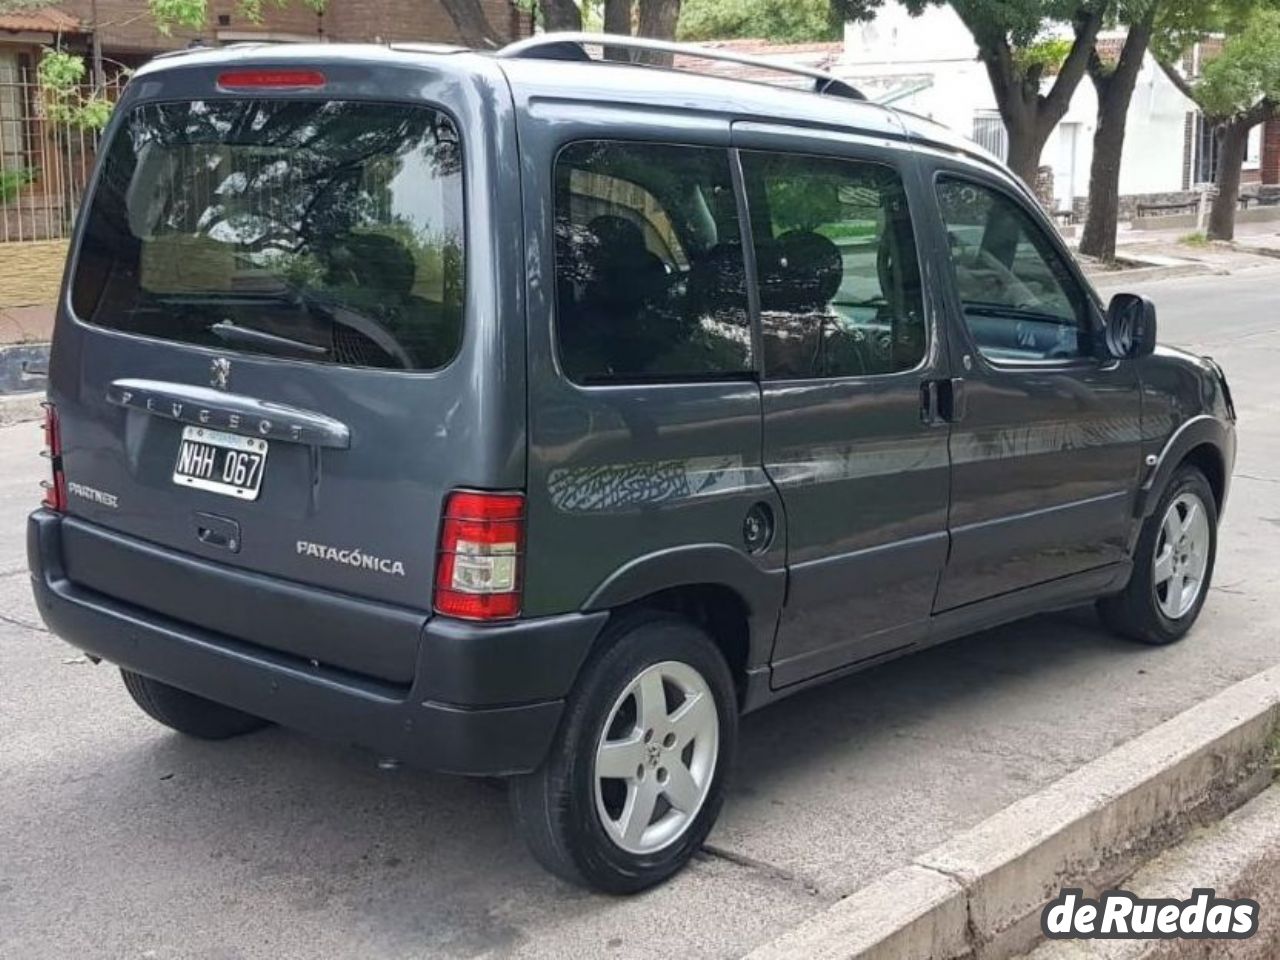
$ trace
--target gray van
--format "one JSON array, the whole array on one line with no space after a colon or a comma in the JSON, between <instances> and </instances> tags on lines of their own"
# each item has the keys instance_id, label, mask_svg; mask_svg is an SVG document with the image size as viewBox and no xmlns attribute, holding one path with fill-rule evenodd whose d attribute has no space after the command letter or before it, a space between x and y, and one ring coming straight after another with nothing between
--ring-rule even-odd
<instances>
[{"instance_id":1,"label":"gray van","mask_svg":"<svg viewBox=\"0 0 1280 960\"><path fill-rule=\"evenodd\" d=\"M161 723L194 737L225 738L275 722L443 772L509 778L513 812L537 859L561 876L611 892L636 891L671 876L704 840L722 805L740 715L815 684L1026 614L1097 600L1104 623L1143 643L1171 643L1189 630L1206 597L1235 448L1234 412L1224 375L1212 361L1157 347L1152 304L1125 294L1103 307L1029 192L989 155L931 122L872 103L836 79L798 69L783 77L803 90L589 58L600 37L549 35L489 55L425 46L249 45L163 57L136 73L112 118L72 245L50 358L47 498L29 521L29 559L38 606L52 631L94 658L118 664L137 705ZM609 37L611 48L671 53L660 43Z\"/></svg>"}]
</instances>

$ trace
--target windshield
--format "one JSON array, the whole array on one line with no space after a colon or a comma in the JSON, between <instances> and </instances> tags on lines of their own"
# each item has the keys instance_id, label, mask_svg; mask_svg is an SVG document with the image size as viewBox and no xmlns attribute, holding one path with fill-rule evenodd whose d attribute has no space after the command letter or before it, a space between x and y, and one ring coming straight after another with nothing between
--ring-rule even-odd
<instances>
[{"instance_id":1,"label":"windshield","mask_svg":"<svg viewBox=\"0 0 1280 960\"><path fill-rule=\"evenodd\" d=\"M85 321L119 330L218 348L365 367L432 370L450 362L462 338L464 229L461 153L457 130L444 113L424 107L313 100L230 100L155 104L134 109L113 137L90 209L72 289L74 311Z\"/></svg>"}]
</instances>

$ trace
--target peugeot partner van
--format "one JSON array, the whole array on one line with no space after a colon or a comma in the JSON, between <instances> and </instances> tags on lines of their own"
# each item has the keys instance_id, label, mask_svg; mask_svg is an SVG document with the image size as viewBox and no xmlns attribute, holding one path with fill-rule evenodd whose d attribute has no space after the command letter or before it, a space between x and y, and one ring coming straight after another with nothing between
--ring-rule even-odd
<instances>
[{"instance_id":1,"label":"peugeot partner van","mask_svg":"<svg viewBox=\"0 0 1280 960\"><path fill-rule=\"evenodd\" d=\"M637 891L674 874L706 838L722 805L740 715L817 684L1015 617L1096 600L1105 624L1143 643L1168 644L1188 632L1206 598L1235 449L1234 411L1224 374L1212 361L1157 346L1153 304L1126 294L1103 306L1030 193L995 158L931 122L872 103L831 76L772 64L779 86L588 57L595 45L664 56L680 48L631 38L548 35L489 54L420 46L247 45L161 57L135 74L111 119L75 233L54 332L47 408L48 492L29 522L29 559L39 610L58 637L119 668L136 704L159 722L193 737L228 738L274 722L452 774L510 778L511 808L535 856L558 875L610 892Z\"/></svg>"}]
</instances>

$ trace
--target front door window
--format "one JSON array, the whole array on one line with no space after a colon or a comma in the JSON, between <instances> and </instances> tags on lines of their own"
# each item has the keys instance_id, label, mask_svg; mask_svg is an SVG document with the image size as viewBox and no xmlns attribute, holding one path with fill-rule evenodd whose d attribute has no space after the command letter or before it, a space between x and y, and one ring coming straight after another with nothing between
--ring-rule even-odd
<instances>
[{"instance_id":1,"label":"front door window","mask_svg":"<svg viewBox=\"0 0 1280 960\"><path fill-rule=\"evenodd\" d=\"M1045 232L1020 204L1004 193L967 180L944 178L938 184L938 197L964 320L981 355L992 361L1018 361L1071 360L1091 355L1088 298Z\"/></svg>"}]
</instances>

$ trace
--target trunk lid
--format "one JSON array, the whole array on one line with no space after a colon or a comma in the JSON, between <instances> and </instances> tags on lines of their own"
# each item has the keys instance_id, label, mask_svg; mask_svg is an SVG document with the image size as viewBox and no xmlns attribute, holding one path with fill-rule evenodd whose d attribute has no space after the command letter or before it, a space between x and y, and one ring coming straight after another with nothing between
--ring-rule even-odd
<instances>
[{"instance_id":1,"label":"trunk lid","mask_svg":"<svg viewBox=\"0 0 1280 960\"><path fill-rule=\"evenodd\" d=\"M523 344L490 327L507 306L474 271L494 260L471 252L489 246L487 222L473 231L463 215L469 207L485 218L493 198L475 199L475 187L498 193L511 184L483 184L484 157L504 131L480 121L491 78L379 51L396 62L371 66L355 55L310 54L304 47L263 64L232 57L237 81L256 76L279 86L303 59L308 88L228 92L226 64L204 62L147 76L145 100L126 98L114 119L84 213L55 338L50 391L62 424L69 513L144 541L257 573L428 611L441 509L447 491L460 486L507 487L523 485L523 455L511 452L522 427L498 422L484 435L479 422L523 395ZM460 115L473 121L464 157ZM412 91L403 103L384 96L397 88Z\"/></svg>"}]
</instances>

